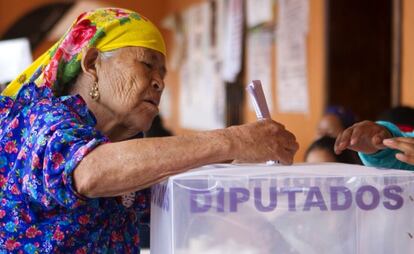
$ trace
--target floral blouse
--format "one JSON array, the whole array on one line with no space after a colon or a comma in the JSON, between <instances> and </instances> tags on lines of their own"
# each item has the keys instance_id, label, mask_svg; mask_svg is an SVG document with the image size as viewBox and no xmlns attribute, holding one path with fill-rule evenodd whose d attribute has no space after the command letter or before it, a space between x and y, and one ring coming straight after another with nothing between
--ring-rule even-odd
<instances>
[{"instance_id":1,"label":"floral blouse","mask_svg":"<svg viewBox=\"0 0 414 254\"><path fill-rule=\"evenodd\" d=\"M126 208L118 198L102 198L90 199L80 196L73 188L72 172L83 158L98 145L108 142L108 138L94 128L96 121L80 96L71 96L55 97L50 89L45 87L38 88L33 82L23 86L15 99L0 96L0 253L139 253L139 217L144 212L148 212L147 194L138 192L131 207Z\"/></svg>"}]
</instances>

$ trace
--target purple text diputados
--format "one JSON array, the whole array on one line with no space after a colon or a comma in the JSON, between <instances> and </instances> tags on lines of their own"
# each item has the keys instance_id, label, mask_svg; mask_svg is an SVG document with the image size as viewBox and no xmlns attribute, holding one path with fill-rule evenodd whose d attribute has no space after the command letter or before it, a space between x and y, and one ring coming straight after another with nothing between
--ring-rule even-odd
<instances>
[{"instance_id":1,"label":"purple text diputados","mask_svg":"<svg viewBox=\"0 0 414 254\"><path fill-rule=\"evenodd\" d=\"M327 189L321 190L319 186L299 187L282 187L270 186L266 188L260 187L251 188L233 187L225 189L223 188L216 188L212 191L196 190L190 190L189 198L191 213L220 212L237 212L244 205L251 202L257 211L262 212L271 212L281 208L292 212L309 211L316 209L322 211L342 211L350 209L354 204L360 209L368 211L382 207L388 210L396 210L401 208L404 204L403 193L403 188L398 185L390 185L379 188L372 185L362 185L352 191L348 188L344 186L331 186Z\"/></svg>"}]
</instances>

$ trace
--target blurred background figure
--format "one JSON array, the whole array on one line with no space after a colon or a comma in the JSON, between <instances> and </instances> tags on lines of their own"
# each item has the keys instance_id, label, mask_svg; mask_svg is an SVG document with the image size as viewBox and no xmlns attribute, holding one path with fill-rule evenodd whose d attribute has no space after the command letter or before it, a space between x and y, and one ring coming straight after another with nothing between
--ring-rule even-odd
<instances>
[{"instance_id":1,"label":"blurred background figure","mask_svg":"<svg viewBox=\"0 0 414 254\"><path fill-rule=\"evenodd\" d=\"M310 147L307 150L305 154L305 162L310 163L333 162L345 163L352 164L358 164L362 165L362 164L356 152L350 150L346 150L342 153L337 156L334 151L335 138L326 136L320 138L312 143Z\"/></svg>"},{"instance_id":2,"label":"blurred background figure","mask_svg":"<svg viewBox=\"0 0 414 254\"><path fill-rule=\"evenodd\" d=\"M385 111L381 113L377 120L390 122L394 124L403 132L410 132L414 131L414 108L406 106L397 106Z\"/></svg>"},{"instance_id":3,"label":"blurred background figure","mask_svg":"<svg viewBox=\"0 0 414 254\"><path fill-rule=\"evenodd\" d=\"M345 129L351 126L355 123L355 115L350 111L341 106L329 106L326 110L319 123L317 127L317 132L316 137L319 138L326 136L336 138L339 133Z\"/></svg>"},{"instance_id":4,"label":"blurred background figure","mask_svg":"<svg viewBox=\"0 0 414 254\"><path fill-rule=\"evenodd\" d=\"M3 82L5 83L0 83L0 92L4 90L7 85L8 82Z\"/></svg>"},{"instance_id":5,"label":"blurred background figure","mask_svg":"<svg viewBox=\"0 0 414 254\"><path fill-rule=\"evenodd\" d=\"M163 137L172 136L173 134L170 130L164 127L163 121L160 115L157 115L154 119L152 123L151 127L145 134L146 137Z\"/></svg>"}]
</instances>

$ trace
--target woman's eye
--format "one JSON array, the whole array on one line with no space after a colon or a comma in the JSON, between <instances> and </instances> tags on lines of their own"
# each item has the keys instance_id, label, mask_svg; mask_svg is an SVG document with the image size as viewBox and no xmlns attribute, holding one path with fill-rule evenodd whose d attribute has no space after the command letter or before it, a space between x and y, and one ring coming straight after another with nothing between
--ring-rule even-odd
<instances>
[{"instance_id":1,"label":"woman's eye","mask_svg":"<svg viewBox=\"0 0 414 254\"><path fill-rule=\"evenodd\" d=\"M142 62L140 63L144 64L147 68L152 69L153 65L152 67L152 64L146 62Z\"/></svg>"}]
</instances>

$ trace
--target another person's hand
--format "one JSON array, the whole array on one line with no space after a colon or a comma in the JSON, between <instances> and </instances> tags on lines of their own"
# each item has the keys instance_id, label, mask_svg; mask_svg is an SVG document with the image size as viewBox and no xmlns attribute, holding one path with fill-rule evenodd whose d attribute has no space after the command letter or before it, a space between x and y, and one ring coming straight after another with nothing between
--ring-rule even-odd
<instances>
[{"instance_id":1,"label":"another person's hand","mask_svg":"<svg viewBox=\"0 0 414 254\"><path fill-rule=\"evenodd\" d=\"M284 164L292 164L294 156L299 147L295 137L292 133L286 130L284 126L272 120L262 120L252 123L230 127L231 139L235 145L234 156L236 161L247 162L264 162L270 160L278 161Z\"/></svg>"},{"instance_id":2,"label":"another person's hand","mask_svg":"<svg viewBox=\"0 0 414 254\"><path fill-rule=\"evenodd\" d=\"M399 160L406 163L414 165L414 138L404 137L396 137L398 138L385 139L383 142L384 145L389 148L398 150L402 152L403 153L397 153L395 157Z\"/></svg>"},{"instance_id":3,"label":"another person's hand","mask_svg":"<svg viewBox=\"0 0 414 254\"><path fill-rule=\"evenodd\" d=\"M355 124L348 128L338 135L335 144L335 153L339 154L346 149L349 149L367 154L371 154L385 148L382 140L392 137L391 133L384 127L380 125L370 121L364 121Z\"/></svg>"}]
</instances>

